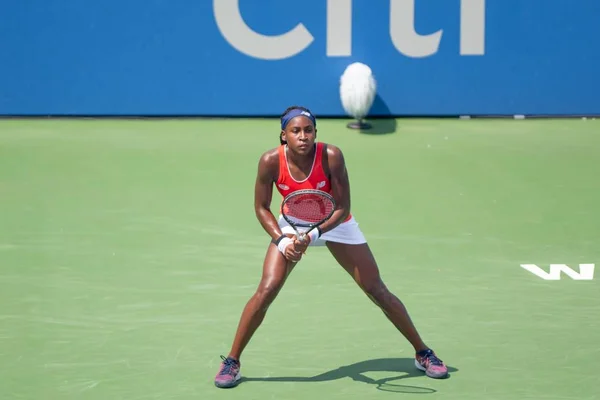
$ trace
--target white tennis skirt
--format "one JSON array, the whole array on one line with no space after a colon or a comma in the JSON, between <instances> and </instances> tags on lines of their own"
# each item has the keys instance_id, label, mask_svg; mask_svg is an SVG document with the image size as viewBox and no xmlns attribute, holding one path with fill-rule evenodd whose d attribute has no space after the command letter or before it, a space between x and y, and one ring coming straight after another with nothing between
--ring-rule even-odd
<instances>
[{"instance_id":1,"label":"white tennis skirt","mask_svg":"<svg viewBox=\"0 0 600 400\"><path fill-rule=\"evenodd\" d=\"M309 246L324 246L328 241L332 242L348 244L362 244L367 242L366 239L353 216L349 220L340 224L332 230L325 233L315 242L310 244ZM295 230L288 223L280 214L278 221L279 226L283 234L296 234ZM307 228L296 228L301 232Z\"/></svg>"}]
</instances>

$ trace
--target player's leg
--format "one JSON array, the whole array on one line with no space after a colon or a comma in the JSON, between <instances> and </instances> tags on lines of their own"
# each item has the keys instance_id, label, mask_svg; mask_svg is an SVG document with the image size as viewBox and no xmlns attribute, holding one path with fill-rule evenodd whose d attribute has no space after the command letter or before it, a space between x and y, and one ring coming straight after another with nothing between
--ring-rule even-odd
<instances>
[{"instance_id":1,"label":"player's leg","mask_svg":"<svg viewBox=\"0 0 600 400\"><path fill-rule=\"evenodd\" d=\"M392 293L388 289L382 280L376 262L368 244L349 245L341 243L327 242L327 246L336 260L352 277L359 286L365 293L384 313L413 346L416 352L427 348L416 329L403 303Z\"/></svg>"},{"instance_id":2,"label":"player's leg","mask_svg":"<svg viewBox=\"0 0 600 400\"><path fill-rule=\"evenodd\" d=\"M327 246L338 263L347 271L366 294L383 312L386 316L413 346L415 350L418 368L426 370L428 376L437 378L446 377L448 368L435 355L433 351L424 343L412 321L403 303L392 293L388 289L380 277L379 269L374 256L367 243L359 244L348 244L332 242L327 242Z\"/></svg>"},{"instance_id":3,"label":"player's leg","mask_svg":"<svg viewBox=\"0 0 600 400\"><path fill-rule=\"evenodd\" d=\"M267 310L278 294L295 264L287 261L279 251L275 244L271 243L268 248L264 261L261 280L255 293L247 303L241 316L236 334L229 356L239 360L244 349L254 333L265 317Z\"/></svg>"},{"instance_id":4,"label":"player's leg","mask_svg":"<svg viewBox=\"0 0 600 400\"><path fill-rule=\"evenodd\" d=\"M236 386L241 377L240 372L240 357L253 335L264 319L267 310L276 297L283 286L287 277L293 268L295 264L286 260L275 244L271 243L268 248L264 261L261 280L256 291L247 303L242 313L231 349L228 356L223 358L219 372L215 379L215 386L224 388Z\"/></svg>"}]
</instances>

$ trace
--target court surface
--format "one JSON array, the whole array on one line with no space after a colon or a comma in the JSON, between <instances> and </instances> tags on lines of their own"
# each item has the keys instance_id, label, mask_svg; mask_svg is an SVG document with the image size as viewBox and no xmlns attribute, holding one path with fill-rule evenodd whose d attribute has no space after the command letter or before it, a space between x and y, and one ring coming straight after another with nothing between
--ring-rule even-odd
<instances>
[{"instance_id":1,"label":"court surface","mask_svg":"<svg viewBox=\"0 0 600 400\"><path fill-rule=\"evenodd\" d=\"M345 154L352 186L352 210L372 248L387 286L404 301L424 339L450 367L451 377L441 382L427 378L413 368L413 350L324 249L311 250L296 268L241 360L245 382L233 390L218 390L212 384L222 355L228 352L242 308L258 284L267 240L253 213L253 187L258 159L262 152L278 144L278 120L0 120L0 399L15 399L287 399L573 399L600 399L596 376L600 367L600 273L591 280L575 280L562 273L561 280L544 280L519 266L534 263L548 273L550 264L566 264L578 273L580 263L600 264L600 120L403 120L378 122L374 135L347 130L343 120L319 120L319 140L339 145Z\"/></svg>"}]
</instances>

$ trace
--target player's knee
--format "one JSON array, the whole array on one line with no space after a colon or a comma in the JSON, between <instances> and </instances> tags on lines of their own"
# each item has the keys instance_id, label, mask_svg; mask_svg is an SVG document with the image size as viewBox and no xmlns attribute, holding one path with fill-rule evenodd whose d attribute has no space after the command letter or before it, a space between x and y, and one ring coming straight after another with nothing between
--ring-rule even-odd
<instances>
[{"instance_id":1,"label":"player's knee","mask_svg":"<svg viewBox=\"0 0 600 400\"><path fill-rule=\"evenodd\" d=\"M261 307L262 308L267 309L274 300L282 286L282 282L270 282L265 284L261 284L257 291L255 295L259 302Z\"/></svg>"},{"instance_id":2,"label":"player's knee","mask_svg":"<svg viewBox=\"0 0 600 400\"><path fill-rule=\"evenodd\" d=\"M362 285L365 292L372 299L379 304L382 304L388 296L387 296L389 292L387 288L381 280L379 279L368 282Z\"/></svg>"}]
</instances>

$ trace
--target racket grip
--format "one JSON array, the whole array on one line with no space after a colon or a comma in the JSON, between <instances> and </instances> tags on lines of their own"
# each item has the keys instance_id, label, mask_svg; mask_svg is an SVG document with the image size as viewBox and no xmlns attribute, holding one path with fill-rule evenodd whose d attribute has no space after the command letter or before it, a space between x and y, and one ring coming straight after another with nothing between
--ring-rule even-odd
<instances>
[{"instance_id":1,"label":"racket grip","mask_svg":"<svg viewBox=\"0 0 600 400\"><path fill-rule=\"evenodd\" d=\"M314 230L315 229L314 227L304 232L300 232L298 239L301 241L305 241L310 232Z\"/></svg>"}]
</instances>

